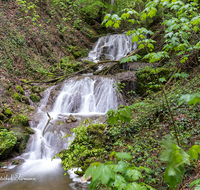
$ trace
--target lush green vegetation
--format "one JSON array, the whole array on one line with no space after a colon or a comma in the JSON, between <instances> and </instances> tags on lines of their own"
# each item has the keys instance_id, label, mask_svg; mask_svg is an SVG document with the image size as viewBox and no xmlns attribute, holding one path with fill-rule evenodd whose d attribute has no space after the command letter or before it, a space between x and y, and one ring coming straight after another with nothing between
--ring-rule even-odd
<instances>
[{"instance_id":1,"label":"lush green vegetation","mask_svg":"<svg viewBox=\"0 0 200 190\"><path fill-rule=\"evenodd\" d=\"M127 35L131 35L133 41L138 43L138 52L119 61L118 66L132 61L154 63L154 66L137 69L138 86L135 97L129 96L131 104L127 106L121 106L116 110L111 109L107 113L107 124L94 124L91 120L72 130L75 134L75 139L67 150L63 150L57 154L62 160L63 168L67 170L74 167L81 167L82 171L75 171L79 175L93 176L89 189L96 189L132 190L149 189L186 189L190 186L198 190L200 186L200 180L195 177L199 169L200 137L200 116L199 111L200 85L199 51L200 47L199 36L200 27L199 2L195 0L186 1L178 0L150 0L146 1L138 0L131 1L127 0L50 0L46 1L31 0L21 1L0 1L0 19L2 23L0 30L0 117L0 159L5 158L13 148L22 154L29 137L33 132L28 126L28 113L33 110L29 103L28 99L24 94L27 89L31 91L30 98L35 104L40 101L40 94L46 88L30 84L36 81L50 83L60 82L69 76L87 67L92 69L93 63L88 61L82 62L79 58L86 56L91 46L92 37L111 32L122 32L126 31ZM118 90L122 93L123 84L117 83ZM122 71L118 68L115 73Z\"/></svg>"},{"instance_id":2,"label":"lush green vegetation","mask_svg":"<svg viewBox=\"0 0 200 190\"><path fill-rule=\"evenodd\" d=\"M159 87L162 91L157 93L151 92L148 97L143 100L139 99L133 104L122 108L118 110L109 110L107 113L108 117L107 121L108 125L106 130L103 132L104 137L101 142L103 149L99 152L92 152L96 150L95 145L89 139L94 139L93 135L88 132L90 127L83 126L75 129L75 138L68 150L64 150L58 155L62 158L65 170L73 167L80 166L83 171L93 162L86 171L86 177L92 175L92 182L89 189L101 189L103 186L111 189L166 189L170 187L172 189L179 188L181 183L188 178L193 176L193 172L198 168L199 141L200 117L199 112L200 92L198 87L200 84L200 75L193 74L190 78L178 79L170 89L163 91L163 84ZM175 125L177 131L175 131L173 125ZM81 175L84 172L76 172ZM79 160L75 159L80 155ZM174 137L174 141L171 137Z\"/></svg>"}]
</instances>

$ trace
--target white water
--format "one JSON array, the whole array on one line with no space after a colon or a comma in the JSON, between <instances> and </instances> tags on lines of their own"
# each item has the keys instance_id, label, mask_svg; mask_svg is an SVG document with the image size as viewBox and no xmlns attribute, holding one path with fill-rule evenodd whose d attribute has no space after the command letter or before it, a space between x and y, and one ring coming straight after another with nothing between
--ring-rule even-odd
<instances>
[{"instance_id":1,"label":"white water","mask_svg":"<svg viewBox=\"0 0 200 190\"><path fill-rule=\"evenodd\" d=\"M91 61L98 62L103 54L105 55L105 59L108 60L118 60L123 57L135 50L137 47L137 43L132 43L132 41L131 36L127 36L126 34L118 34L114 35L109 35L99 38L95 45L94 46L93 50L89 52L87 59Z\"/></svg>"},{"instance_id":2,"label":"white water","mask_svg":"<svg viewBox=\"0 0 200 190\"><path fill-rule=\"evenodd\" d=\"M28 141L32 143L31 144L28 151L21 156L26 160L23 164L14 170L13 176L20 175L20 178L32 178L36 181L18 181L4 182L0 185L0 189L9 190L13 189L17 190L28 189L32 190L37 189L47 190L52 189L76 189L73 185L72 180L67 176L63 176L64 172L61 163L60 159L51 160L54 154L69 146L68 140L72 140L73 137L63 140L60 138L66 134L56 126L56 130L51 131L49 128L54 125L49 124L43 135L43 131L48 119L46 112L42 111L47 104L52 88L46 90L45 98L41 102L38 111L35 115L37 126L34 121L31 125L35 132ZM52 110L49 114L53 118L52 123L58 119L62 114L62 117L67 117L71 112L74 115L101 115L106 113L111 108L117 108L118 104L117 99L116 89L113 88L114 79L101 77L83 77L81 78L74 78L68 81L66 81L52 108Z\"/></svg>"}]
</instances>

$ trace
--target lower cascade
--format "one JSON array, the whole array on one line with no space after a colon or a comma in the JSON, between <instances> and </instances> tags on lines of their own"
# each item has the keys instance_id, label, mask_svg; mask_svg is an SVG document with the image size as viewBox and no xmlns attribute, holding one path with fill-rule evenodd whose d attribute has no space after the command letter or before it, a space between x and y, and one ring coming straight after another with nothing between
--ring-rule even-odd
<instances>
[{"instance_id":1,"label":"lower cascade","mask_svg":"<svg viewBox=\"0 0 200 190\"><path fill-rule=\"evenodd\" d=\"M76 183L76 181L80 181L72 171L70 175L64 176L64 173L60 159L51 160L55 153L57 153L69 146L68 140L73 140L73 137L66 138L62 140L61 139L65 134L70 132L70 128L72 127L72 122L67 124L66 120L71 113L77 120L75 127L78 126L78 122L85 118L97 118L101 115L104 115L111 108L116 109L120 102L120 98L117 93L115 88L113 88L113 84L117 82L113 78L109 77L89 76L91 77L76 77L66 81L64 83L61 87L55 86L46 90L37 112L35 113L31 122L31 126L35 133L29 140L26 152L19 157L24 159L24 163L18 167L13 169L12 173L6 177L11 177L12 181L8 180L0 183L0 189L5 190L9 190L14 189L18 190L33 189L49 190L57 189L61 190L67 189L71 190L81 189L85 189L87 185L86 184ZM56 91L58 92L51 97L51 94ZM51 106L52 98L55 100ZM48 111L49 117L47 114Z\"/></svg>"}]
</instances>

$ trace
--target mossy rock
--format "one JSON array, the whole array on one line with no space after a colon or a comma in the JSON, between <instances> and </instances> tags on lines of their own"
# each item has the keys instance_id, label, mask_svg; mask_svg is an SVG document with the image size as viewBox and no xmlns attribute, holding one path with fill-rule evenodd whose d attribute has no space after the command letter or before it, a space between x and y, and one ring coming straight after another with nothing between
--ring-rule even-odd
<instances>
[{"instance_id":1,"label":"mossy rock","mask_svg":"<svg viewBox=\"0 0 200 190\"><path fill-rule=\"evenodd\" d=\"M25 131L29 134L34 134L34 132L31 128L27 127L26 126Z\"/></svg>"},{"instance_id":2,"label":"mossy rock","mask_svg":"<svg viewBox=\"0 0 200 190\"><path fill-rule=\"evenodd\" d=\"M0 129L4 129L4 126L2 121L0 119Z\"/></svg>"},{"instance_id":3,"label":"mossy rock","mask_svg":"<svg viewBox=\"0 0 200 190\"><path fill-rule=\"evenodd\" d=\"M12 98L18 101L21 101L21 99L20 95L16 92L15 92L12 97L14 97Z\"/></svg>"},{"instance_id":4,"label":"mossy rock","mask_svg":"<svg viewBox=\"0 0 200 190\"><path fill-rule=\"evenodd\" d=\"M19 165L20 161L21 160L13 160L12 163L12 165Z\"/></svg>"},{"instance_id":5,"label":"mossy rock","mask_svg":"<svg viewBox=\"0 0 200 190\"><path fill-rule=\"evenodd\" d=\"M3 113L0 113L0 121L4 121L6 117Z\"/></svg>"},{"instance_id":6,"label":"mossy rock","mask_svg":"<svg viewBox=\"0 0 200 190\"><path fill-rule=\"evenodd\" d=\"M83 176L85 172L83 171L74 171L75 174L81 176Z\"/></svg>"},{"instance_id":7,"label":"mossy rock","mask_svg":"<svg viewBox=\"0 0 200 190\"><path fill-rule=\"evenodd\" d=\"M4 129L0 131L0 160L3 159L5 159L9 154L15 145L17 141L17 139L12 131L10 132L9 132L5 129Z\"/></svg>"},{"instance_id":8,"label":"mossy rock","mask_svg":"<svg viewBox=\"0 0 200 190\"><path fill-rule=\"evenodd\" d=\"M89 135L89 139L91 140L89 140L92 145L92 148L102 148L104 146L106 139L105 134L104 136L103 132L105 129L106 125L104 124L91 124L93 125L89 125L87 128L87 131Z\"/></svg>"},{"instance_id":9,"label":"mossy rock","mask_svg":"<svg viewBox=\"0 0 200 190\"><path fill-rule=\"evenodd\" d=\"M17 85L16 88L19 93L23 95L25 94L23 88L21 86Z\"/></svg>"},{"instance_id":10,"label":"mossy rock","mask_svg":"<svg viewBox=\"0 0 200 190\"><path fill-rule=\"evenodd\" d=\"M17 138L17 141L20 142L23 138L23 130L21 126L14 126L16 125L12 126L11 131L13 131L13 132Z\"/></svg>"},{"instance_id":11,"label":"mossy rock","mask_svg":"<svg viewBox=\"0 0 200 190\"><path fill-rule=\"evenodd\" d=\"M26 145L30 136L27 132L26 134L23 135L23 139L20 144L19 147L18 151L19 151L20 154L23 153L23 152L26 147Z\"/></svg>"},{"instance_id":12,"label":"mossy rock","mask_svg":"<svg viewBox=\"0 0 200 190\"><path fill-rule=\"evenodd\" d=\"M9 108L8 108L4 110L4 114L8 117L11 117L12 115L13 114L11 109Z\"/></svg>"},{"instance_id":13,"label":"mossy rock","mask_svg":"<svg viewBox=\"0 0 200 190\"><path fill-rule=\"evenodd\" d=\"M35 103L39 102L40 101L40 97L35 94L31 94L30 97L31 100Z\"/></svg>"},{"instance_id":14,"label":"mossy rock","mask_svg":"<svg viewBox=\"0 0 200 190\"><path fill-rule=\"evenodd\" d=\"M38 89L40 94L42 92L47 88L44 87L39 87Z\"/></svg>"},{"instance_id":15,"label":"mossy rock","mask_svg":"<svg viewBox=\"0 0 200 190\"><path fill-rule=\"evenodd\" d=\"M30 104L28 98L26 96L22 96L22 100L24 103L29 105Z\"/></svg>"},{"instance_id":16,"label":"mossy rock","mask_svg":"<svg viewBox=\"0 0 200 190\"><path fill-rule=\"evenodd\" d=\"M33 86L31 89L33 93L39 93L39 89L38 86Z\"/></svg>"}]
</instances>

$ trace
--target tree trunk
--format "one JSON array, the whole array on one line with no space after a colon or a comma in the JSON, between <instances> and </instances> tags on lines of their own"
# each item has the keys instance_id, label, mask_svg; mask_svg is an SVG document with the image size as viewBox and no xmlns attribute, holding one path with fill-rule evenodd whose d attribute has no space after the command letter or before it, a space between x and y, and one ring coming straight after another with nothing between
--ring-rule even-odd
<instances>
[{"instance_id":1,"label":"tree trunk","mask_svg":"<svg viewBox=\"0 0 200 190\"><path fill-rule=\"evenodd\" d=\"M111 5L110 14L112 14L114 4L114 0L111 0Z\"/></svg>"}]
</instances>

